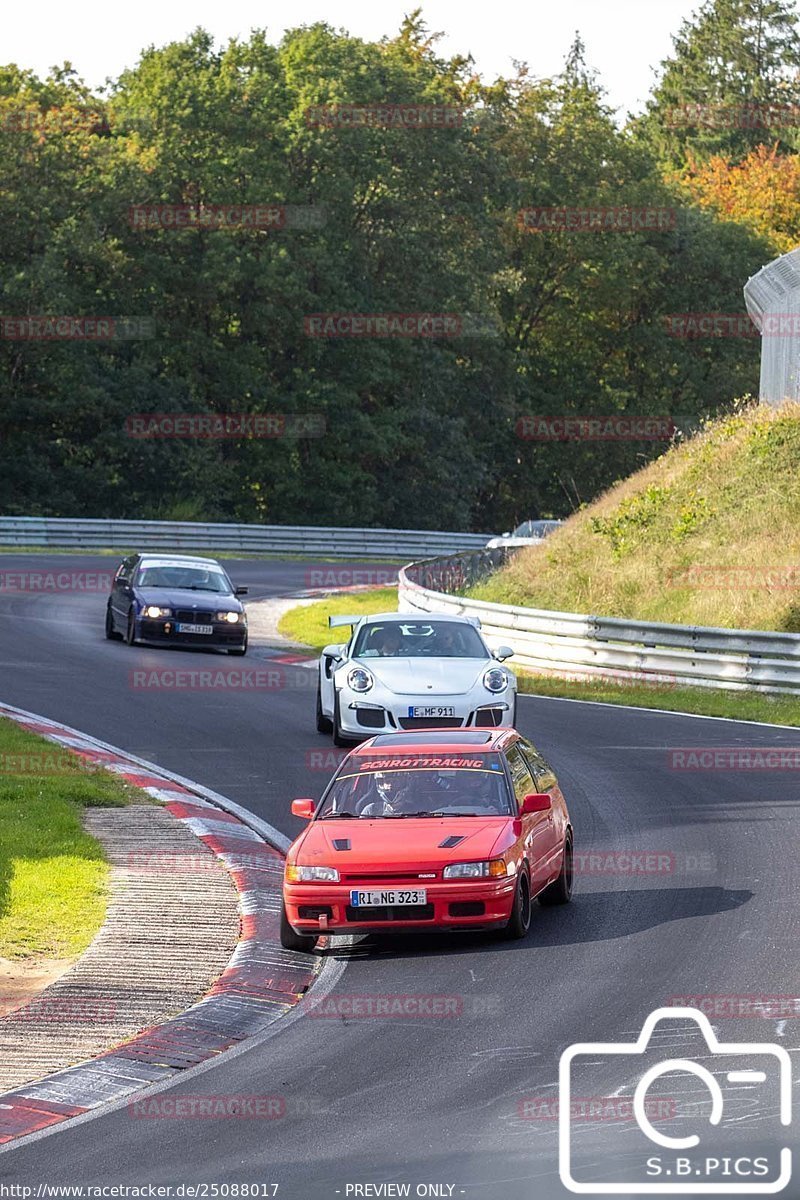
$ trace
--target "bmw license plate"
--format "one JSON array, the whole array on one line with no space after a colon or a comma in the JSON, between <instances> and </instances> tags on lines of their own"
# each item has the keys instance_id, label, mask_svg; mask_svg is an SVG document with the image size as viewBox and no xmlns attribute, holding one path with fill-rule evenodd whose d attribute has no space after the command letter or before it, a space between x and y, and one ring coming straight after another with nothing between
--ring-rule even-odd
<instances>
[{"instance_id":1,"label":"bmw license plate","mask_svg":"<svg viewBox=\"0 0 800 1200\"><path fill-rule=\"evenodd\" d=\"M409 706L408 712L408 716L412 718L434 718L455 717L455 710L453 706L417 706Z\"/></svg>"},{"instance_id":2,"label":"bmw license plate","mask_svg":"<svg viewBox=\"0 0 800 1200\"><path fill-rule=\"evenodd\" d=\"M427 903L427 894L425 889L390 889L386 890L350 890L350 906L359 908L408 906L423 905Z\"/></svg>"},{"instance_id":3,"label":"bmw license plate","mask_svg":"<svg viewBox=\"0 0 800 1200\"><path fill-rule=\"evenodd\" d=\"M176 630L180 633L195 634L202 634L209 635L213 634L213 626L204 624L189 624L179 623Z\"/></svg>"}]
</instances>

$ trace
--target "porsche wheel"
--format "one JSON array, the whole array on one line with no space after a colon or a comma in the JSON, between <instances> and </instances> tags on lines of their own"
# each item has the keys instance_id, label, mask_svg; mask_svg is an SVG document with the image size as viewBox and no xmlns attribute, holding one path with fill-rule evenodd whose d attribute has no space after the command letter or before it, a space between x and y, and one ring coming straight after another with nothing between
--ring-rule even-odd
<instances>
[{"instance_id":1,"label":"porsche wheel","mask_svg":"<svg viewBox=\"0 0 800 1200\"><path fill-rule=\"evenodd\" d=\"M135 611L132 607L129 611L125 639L126 643L130 646L134 646L136 643Z\"/></svg>"},{"instance_id":2,"label":"porsche wheel","mask_svg":"<svg viewBox=\"0 0 800 1200\"><path fill-rule=\"evenodd\" d=\"M341 748L348 747L350 743L349 739L344 736L341 731L339 721L339 703L338 694L334 692L334 708L332 724L332 737L334 745Z\"/></svg>"},{"instance_id":3,"label":"porsche wheel","mask_svg":"<svg viewBox=\"0 0 800 1200\"><path fill-rule=\"evenodd\" d=\"M540 903L545 906L563 905L569 902L572 896L573 880L573 850L571 837L566 838L561 871L557 879L546 888L538 897Z\"/></svg>"},{"instance_id":4,"label":"porsche wheel","mask_svg":"<svg viewBox=\"0 0 800 1200\"><path fill-rule=\"evenodd\" d=\"M332 722L329 718L325 716L322 708L321 687L318 681L316 696L316 728L319 733L330 734L333 728Z\"/></svg>"}]
</instances>

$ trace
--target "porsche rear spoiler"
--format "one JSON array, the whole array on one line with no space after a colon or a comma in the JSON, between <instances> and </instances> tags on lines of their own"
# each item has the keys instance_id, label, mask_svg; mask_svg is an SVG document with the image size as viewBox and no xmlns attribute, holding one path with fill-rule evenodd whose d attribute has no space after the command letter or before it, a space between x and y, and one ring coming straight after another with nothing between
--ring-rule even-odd
<instances>
[{"instance_id":1,"label":"porsche rear spoiler","mask_svg":"<svg viewBox=\"0 0 800 1200\"><path fill-rule=\"evenodd\" d=\"M331 628L342 626L355 626L362 618L361 614L357 616L345 615L337 616L328 616L328 626Z\"/></svg>"}]
</instances>

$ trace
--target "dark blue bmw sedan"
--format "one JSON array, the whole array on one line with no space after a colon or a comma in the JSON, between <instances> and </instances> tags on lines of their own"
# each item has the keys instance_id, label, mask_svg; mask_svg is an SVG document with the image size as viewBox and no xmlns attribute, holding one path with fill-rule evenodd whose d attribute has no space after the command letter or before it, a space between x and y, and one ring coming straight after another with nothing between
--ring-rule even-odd
<instances>
[{"instance_id":1,"label":"dark blue bmw sedan","mask_svg":"<svg viewBox=\"0 0 800 1200\"><path fill-rule=\"evenodd\" d=\"M153 553L131 555L121 563L114 577L106 611L105 632L108 639L124 637L129 645L141 642L223 648L233 655L245 655L247 648L247 626L245 609L237 597L248 593L245 587L235 588L221 565L214 559Z\"/></svg>"}]
</instances>

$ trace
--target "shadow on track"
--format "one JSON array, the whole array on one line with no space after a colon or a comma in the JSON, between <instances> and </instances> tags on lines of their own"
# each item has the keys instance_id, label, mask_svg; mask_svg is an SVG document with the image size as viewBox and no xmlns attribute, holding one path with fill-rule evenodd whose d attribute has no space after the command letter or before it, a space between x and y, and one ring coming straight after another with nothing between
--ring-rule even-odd
<instances>
[{"instance_id":1,"label":"shadow on track","mask_svg":"<svg viewBox=\"0 0 800 1200\"><path fill-rule=\"evenodd\" d=\"M351 947L334 945L322 953L343 960L388 956L439 957L473 953L479 949L519 952L551 947L620 939L674 921L712 916L738 908L753 899L753 893L747 890L736 891L715 887L636 889L621 891L579 892L568 907L547 909L535 905L529 935L521 941L503 940L497 933L485 932L442 934L410 932L367 935Z\"/></svg>"}]
</instances>

